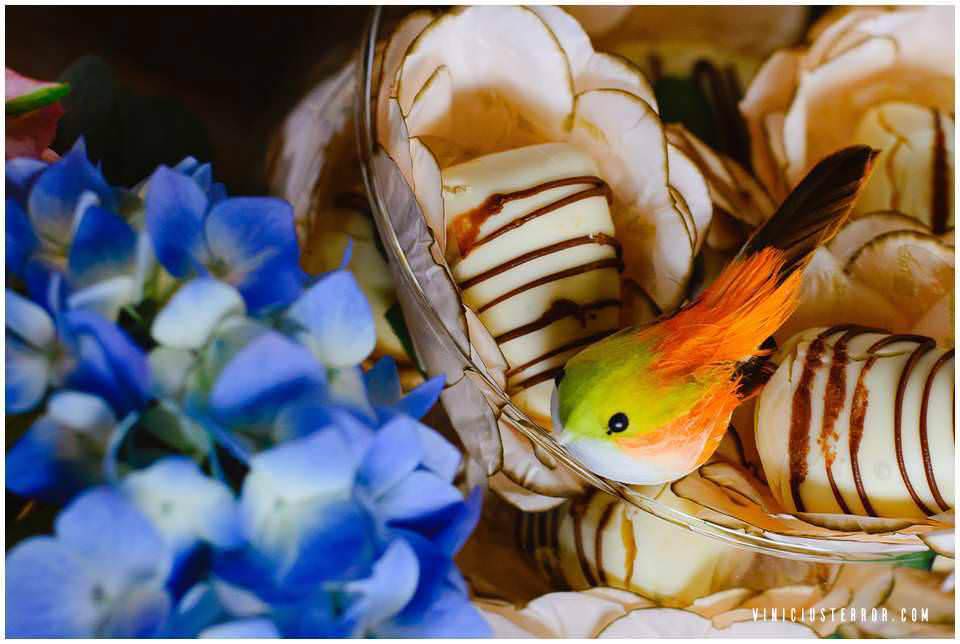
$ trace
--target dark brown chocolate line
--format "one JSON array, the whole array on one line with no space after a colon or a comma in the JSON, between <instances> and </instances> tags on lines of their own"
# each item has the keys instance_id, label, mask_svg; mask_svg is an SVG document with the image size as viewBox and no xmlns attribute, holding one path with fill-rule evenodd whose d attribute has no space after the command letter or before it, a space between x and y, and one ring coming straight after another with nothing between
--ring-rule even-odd
<instances>
[{"instance_id":1,"label":"dark brown chocolate line","mask_svg":"<svg viewBox=\"0 0 960 644\"><path fill-rule=\"evenodd\" d=\"M504 333L494 338L499 345L527 334L535 332L559 320L569 317L577 317L582 325L586 325L586 312L620 305L620 299L604 299L581 305L566 299L562 299L553 303L541 317L531 322Z\"/></svg>"},{"instance_id":2,"label":"dark brown chocolate line","mask_svg":"<svg viewBox=\"0 0 960 644\"><path fill-rule=\"evenodd\" d=\"M554 349L531 360L526 363L513 367L506 371L505 376L509 378L541 362L576 348L591 344L606 337L618 329L611 329L577 339Z\"/></svg>"},{"instance_id":3,"label":"dark brown chocolate line","mask_svg":"<svg viewBox=\"0 0 960 644\"><path fill-rule=\"evenodd\" d=\"M607 525L612 517L613 512L617 504L613 499L609 499L608 504L604 510L597 524L594 537L595 554L595 558L598 576L601 585L607 586L608 582L603 560L603 541L602 534Z\"/></svg>"},{"instance_id":4,"label":"dark brown chocolate line","mask_svg":"<svg viewBox=\"0 0 960 644\"><path fill-rule=\"evenodd\" d=\"M499 193L491 195L482 203L473 209L456 217L452 226L454 237L457 241L461 257L465 257L475 248L531 220L581 200L597 196L605 196L609 201L612 192L603 180L594 176L578 176L546 182L533 187L508 193ZM524 199L549 190L565 186L586 184L592 187L556 201L519 218L494 231L482 239L478 240L479 231L483 223L492 216L498 213L511 201Z\"/></svg>"},{"instance_id":5,"label":"dark brown chocolate line","mask_svg":"<svg viewBox=\"0 0 960 644\"><path fill-rule=\"evenodd\" d=\"M633 524L629 520L629 516L624 510L624 515L621 522L621 538L623 542L626 560L626 568L624 581L624 585L628 587L633 575L636 556L636 543L633 532Z\"/></svg>"},{"instance_id":6,"label":"dark brown chocolate line","mask_svg":"<svg viewBox=\"0 0 960 644\"><path fill-rule=\"evenodd\" d=\"M811 385L816 369L822 365L821 357L825 348L825 339L833 332L832 327L820 334L810 342L804 362L802 373L792 399L791 421L789 431L789 478L791 495L797 512L805 512L805 507L800 494L800 487L807 475L807 455L809 451L809 440L811 416Z\"/></svg>"},{"instance_id":7,"label":"dark brown chocolate line","mask_svg":"<svg viewBox=\"0 0 960 644\"><path fill-rule=\"evenodd\" d=\"M466 280L460 284L461 290L465 291L475 285L535 259L578 246L590 244L605 245L615 247L618 258L620 254L620 244L614 237L601 233L591 234L559 242L543 248L526 253Z\"/></svg>"},{"instance_id":8,"label":"dark brown chocolate line","mask_svg":"<svg viewBox=\"0 0 960 644\"><path fill-rule=\"evenodd\" d=\"M865 332L859 328L848 331L835 343L824 398L823 422L821 429L821 447L824 457L825 471L833 494L843 514L851 514L849 508L836 483L832 468L834 458L828 454L828 442L831 436L835 435L835 423L838 418L846 396L846 366L848 362L848 356L847 345L851 339Z\"/></svg>"},{"instance_id":9,"label":"dark brown chocolate line","mask_svg":"<svg viewBox=\"0 0 960 644\"><path fill-rule=\"evenodd\" d=\"M547 549L543 547L546 540L546 520L545 513L538 513L534 521L536 528L534 542L536 545L536 558L542 571L547 572L550 568L548 559L550 554Z\"/></svg>"},{"instance_id":10,"label":"dark brown chocolate line","mask_svg":"<svg viewBox=\"0 0 960 644\"><path fill-rule=\"evenodd\" d=\"M932 204L931 221L932 233L939 235L946 232L948 214L948 192L950 188L947 184L947 165L945 139L939 113L935 108L931 110L934 123L935 136L932 163Z\"/></svg>"},{"instance_id":11,"label":"dark brown chocolate line","mask_svg":"<svg viewBox=\"0 0 960 644\"><path fill-rule=\"evenodd\" d=\"M941 368L954 357L954 349L950 349L939 358L933 365L924 385L921 403L919 432L924 469L929 486L936 502L942 511L946 511L951 508L943 497L936 483L929 451L927 417L929 399L934 379Z\"/></svg>"},{"instance_id":12,"label":"dark brown chocolate line","mask_svg":"<svg viewBox=\"0 0 960 644\"><path fill-rule=\"evenodd\" d=\"M865 363L859 374L855 388L851 407L850 428L850 440L849 444L851 467L855 485L857 492L865 511L871 516L877 516L866 492L859 466L859 449L863 437L865 418L869 401L869 396L865 381L870 370L880 356L871 355ZM897 335L886 336L866 349L868 354L874 354L877 350L894 343L905 341L925 342L926 338L914 335Z\"/></svg>"},{"instance_id":13,"label":"dark brown chocolate line","mask_svg":"<svg viewBox=\"0 0 960 644\"><path fill-rule=\"evenodd\" d=\"M866 361L859 374L853 395L851 406L849 435L849 446L851 467L855 485L857 492L865 511L871 516L876 516L865 490L859 467L858 453L864 430L864 423L868 402L868 392L865 385L865 377L876 360L877 356L872 356Z\"/></svg>"},{"instance_id":14,"label":"dark brown chocolate line","mask_svg":"<svg viewBox=\"0 0 960 644\"><path fill-rule=\"evenodd\" d=\"M569 585L564 575L562 565L559 559L559 545L558 536L560 524L560 514L558 510L554 509L540 514L547 515L547 540L545 544L550 555L549 560L549 575L553 588L567 589Z\"/></svg>"},{"instance_id":15,"label":"dark brown chocolate line","mask_svg":"<svg viewBox=\"0 0 960 644\"><path fill-rule=\"evenodd\" d=\"M575 546L579 564L583 575L589 587L596 586L597 582L592 572L585 554L581 528L582 513L586 511L593 496L592 491L584 497L578 498L571 502L570 509L570 515L573 521L573 526Z\"/></svg>"},{"instance_id":16,"label":"dark brown chocolate line","mask_svg":"<svg viewBox=\"0 0 960 644\"><path fill-rule=\"evenodd\" d=\"M564 368L562 365L544 371L521 382L516 385L509 388L508 394L512 396L521 391L529 388L546 381L554 379L563 372Z\"/></svg>"},{"instance_id":17,"label":"dark brown chocolate line","mask_svg":"<svg viewBox=\"0 0 960 644\"><path fill-rule=\"evenodd\" d=\"M912 499L919 509L926 515L934 514L921 499L910 481L903 455L902 435L903 413L903 401L910 376L916 364L921 358L935 347L935 342L929 339L925 342L920 344L911 354L904 365L898 383L894 405L894 442L898 467L905 485ZM925 436L921 438L921 443L925 442Z\"/></svg>"},{"instance_id":18,"label":"dark brown chocolate line","mask_svg":"<svg viewBox=\"0 0 960 644\"><path fill-rule=\"evenodd\" d=\"M611 268L622 270L622 261L616 258L609 258L588 263L544 276L525 284L495 298L477 309L477 314L480 314L496 305L534 288L556 281L586 273Z\"/></svg>"}]
</instances>

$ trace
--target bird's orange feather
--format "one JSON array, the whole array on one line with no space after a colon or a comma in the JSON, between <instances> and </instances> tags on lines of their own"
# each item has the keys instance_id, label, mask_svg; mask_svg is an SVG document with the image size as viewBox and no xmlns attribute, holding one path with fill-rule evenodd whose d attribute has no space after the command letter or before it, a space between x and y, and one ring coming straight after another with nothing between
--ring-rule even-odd
<instances>
[{"instance_id":1,"label":"bird's orange feather","mask_svg":"<svg viewBox=\"0 0 960 644\"><path fill-rule=\"evenodd\" d=\"M640 332L656 335L650 338L657 357L651 367L664 379L679 378L711 379L719 371L729 374L734 364L760 353L759 346L779 328L793 313L797 306L802 275L798 269L782 280L781 273L785 260L783 252L774 248L766 248L756 253L732 263L694 302L660 324Z\"/></svg>"}]
</instances>

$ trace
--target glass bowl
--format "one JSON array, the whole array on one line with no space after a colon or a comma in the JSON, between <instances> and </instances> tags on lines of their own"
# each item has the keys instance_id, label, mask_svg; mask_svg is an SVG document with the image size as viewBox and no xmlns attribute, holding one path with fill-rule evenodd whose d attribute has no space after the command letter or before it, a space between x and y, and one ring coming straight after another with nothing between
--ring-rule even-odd
<instances>
[{"instance_id":1,"label":"glass bowl","mask_svg":"<svg viewBox=\"0 0 960 644\"><path fill-rule=\"evenodd\" d=\"M826 538L792 539L788 536L739 529L683 512L633 488L592 473L555 441L548 430L535 423L513 404L502 388L486 375L486 370L463 344L461 330L449 328L431 302L410 261L408 235L398 234L397 221L420 213L415 197L396 166L376 142L374 105L378 42L383 35L383 8L377 6L372 10L357 57L356 134L363 178L371 210L393 273L398 295L417 353L431 375L445 372L448 382L457 382L462 378L478 390L474 399L494 401L502 419L532 442L535 446L567 467L588 484L620 499L660 519L702 535L753 551L789 558L823 563L899 561L928 549L924 542L894 544L857 542L853 548L849 541Z\"/></svg>"}]
</instances>

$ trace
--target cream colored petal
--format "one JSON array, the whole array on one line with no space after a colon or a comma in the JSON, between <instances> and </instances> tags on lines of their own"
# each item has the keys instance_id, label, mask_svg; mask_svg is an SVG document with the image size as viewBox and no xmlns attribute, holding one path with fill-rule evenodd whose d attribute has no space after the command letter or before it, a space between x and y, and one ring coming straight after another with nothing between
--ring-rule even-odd
<instances>
[{"instance_id":1,"label":"cream colored petal","mask_svg":"<svg viewBox=\"0 0 960 644\"><path fill-rule=\"evenodd\" d=\"M768 124L770 115L785 115L794 97L802 54L797 51L786 50L774 53L754 78L740 104L740 109L746 120L750 134L752 163L756 174L776 201L782 200L788 192L782 166L775 154Z\"/></svg>"},{"instance_id":2,"label":"cream colored petal","mask_svg":"<svg viewBox=\"0 0 960 644\"><path fill-rule=\"evenodd\" d=\"M435 18L434 14L425 10L413 12L404 18L397 26L392 33L384 51L380 67L380 76L378 85L377 104L377 130L381 143L385 140L382 135L388 130L389 111L387 103L388 99L396 97L396 82L400 67L408 49L420 34Z\"/></svg>"},{"instance_id":3,"label":"cream colored petal","mask_svg":"<svg viewBox=\"0 0 960 644\"><path fill-rule=\"evenodd\" d=\"M863 326L898 331L908 331L911 323L899 308L890 302L884 291L877 289L876 281L872 284L844 272L842 264L826 249L820 248L814 254L809 265L804 271L797 309L787 322L775 334L776 339L781 343L800 331L814 327L829 326L836 324L859 324ZM884 271L891 270L887 266Z\"/></svg>"},{"instance_id":4,"label":"cream colored petal","mask_svg":"<svg viewBox=\"0 0 960 644\"><path fill-rule=\"evenodd\" d=\"M523 8L500 6L458 8L443 15L426 28L408 50L399 72L397 93L401 106L407 111L436 68L442 65L448 66L453 87L453 102L451 116L451 138L459 144L483 154L514 146L517 141L533 142L537 139L556 140L563 137L567 121L573 105L572 80L564 52L546 25L531 11ZM496 38L481 38L478 34L496 34ZM542 91L543 86L551 88L549 92Z\"/></svg>"},{"instance_id":5,"label":"cream colored petal","mask_svg":"<svg viewBox=\"0 0 960 644\"><path fill-rule=\"evenodd\" d=\"M911 321L917 321L941 298L954 290L954 251L934 237L911 231L895 231L880 235L864 246L849 259L844 269L846 274L880 293Z\"/></svg>"},{"instance_id":6,"label":"cream colored petal","mask_svg":"<svg viewBox=\"0 0 960 644\"><path fill-rule=\"evenodd\" d=\"M513 506L525 512L535 513L548 511L563 504L568 499L560 497L550 497L532 492L514 482L502 472L499 472L489 479L490 488L498 495Z\"/></svg>"},{"instance_id":7,"label":"cream colored petal","mask_svg":"<svg viewBox=\"0 0 960 644\"><path fill-rule=\"evenodd\" d=\"M668 188L666 143L659 118L646 103L630 94L614 90L595 90L577 96L575 121L571 135L573 142L589 151L600 167L601 175L612 187L615 197L613 212L617 235L623 246L625 268L624 276L637 282L663 310L673 310L682 300L692 268L693 250L681 213L674 205Z\"/></svg>"}]
</instances>

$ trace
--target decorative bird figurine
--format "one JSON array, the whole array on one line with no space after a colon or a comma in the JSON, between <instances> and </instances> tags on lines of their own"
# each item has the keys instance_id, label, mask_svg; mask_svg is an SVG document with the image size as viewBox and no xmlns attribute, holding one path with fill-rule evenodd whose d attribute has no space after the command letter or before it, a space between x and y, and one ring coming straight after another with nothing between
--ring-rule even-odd
<instances>
[{"instance_id":1,"label":"decorative bird figurine","mask_svg":"<svg viewBox=\"0 0 960 644\"><path fill-rule=\"evenodd\" d=\"M867 146L852 146L839 151L819 162L709 287L687 305L648 326L627 328L592 345L570 359L558 379L552 398L553 430L560 442L591 471L611 479L632 484L659 484L680 478L707 460L719 445L736 406L757 392L772 372L767 357L771 352L771 336L791 315L797 306L803 270L817 247L830 239L842 227L869 172L876 153Z\"/></svg>"}]
</instances>

